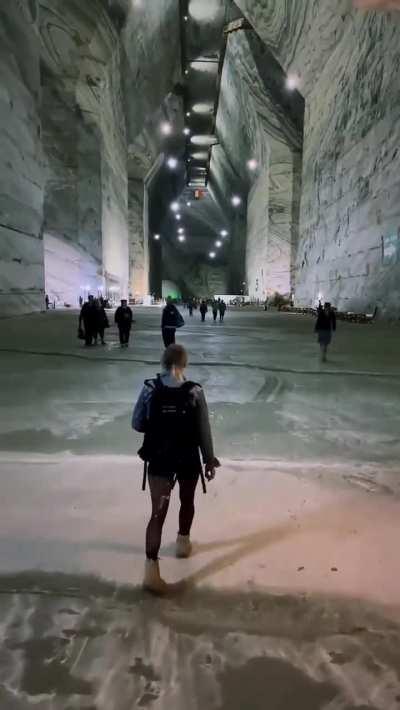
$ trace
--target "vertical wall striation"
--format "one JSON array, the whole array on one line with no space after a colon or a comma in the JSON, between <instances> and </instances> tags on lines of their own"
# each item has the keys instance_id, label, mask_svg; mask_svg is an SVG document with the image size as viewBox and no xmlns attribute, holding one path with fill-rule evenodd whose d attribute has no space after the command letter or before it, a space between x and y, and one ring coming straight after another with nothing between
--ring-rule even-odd
<instances>
[{"instance_id":1,"label":"vertical wall striation","mask_svg":"<svg viewBox=\"0 0 400 710\"><path fill-rule=\"evenodd\" d=\"M300 76L301 90L306 100L300 229L296 263L296 298L300 303L311 304L319 297L330 300L343 310L373 310L377 305L381 313L398 316L400 311L400 153L398 149L400 104L400 19L397 13L351 13L347 2L327 3L317 0L301 3L277 3L272 0L238 0L238 4L262 39L288 71Z\"/></svg>"},{"instance_id":2,"label":"vertical wall striation","mask_svg":"<svg viewBox=\"0 0 400 710\"><path fill-rule=\"evenodd\" d=\"M40 0L40 25L42 44L42 63L44 147L47 160L47 175L44 210L46 245L46 282L52 296L75 305L80 295L112 288L126 296L128 288L128 216L127 145L121 85L120 46L116 30L99 2L83 5L73 0L66 5L60 1ZM69 269L65 270L62 265L68 252Z\"/></svg>"},{"instance_id":3,"label":"vertical wall striation","mask_svg":"<svg viewBox=\"0 0 400 710\"><path fill-rule=\"evenodd\" d=\"M41 309L44 304L44 285L43 276L44 264L42 235L43 179L40 116L40 43L37 30L37 3L33 0L19 0L13 3L0 3L0 313L5 314Z\"/></svg>"},{"instance_id":4,"label":"vertical wall striation","mask_svg":"<svg viewBox=\"0 0 400 710\"><path fill-rule=\"evenodd\" d=\"M300 179L295 167L301 155L302 105L294 111L292 106L283 107L279 90L280 76L276 79L277 67L253 31L242 30L229 35L221 86L221 95L217 124L217 129L220 146L213 151L212 173L219 193L228 197L237 191L247 205L246 221L239 208L239 217L233 217L233 223L239 225L235 231L233 249L235 263L231 263L231 271L236 267L235 279L237 289L245 286L251 298L262 299L276 291L287 294L292 288L292 245L298 227L293 223L297 213L293 203L299 197L294 183ZM246 265L240 281L238 264ZM256 161L255 169L249 169L248 160ZM225 209L231 209L229 205L225 201Z\"/></svg>"}]
</instances>

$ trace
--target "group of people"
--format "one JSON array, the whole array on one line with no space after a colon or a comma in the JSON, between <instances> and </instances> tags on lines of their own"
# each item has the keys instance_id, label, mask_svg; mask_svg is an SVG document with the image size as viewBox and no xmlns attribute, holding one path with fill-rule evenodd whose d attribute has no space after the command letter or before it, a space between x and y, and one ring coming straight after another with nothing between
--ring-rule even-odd
<instances>
[{"instance_id":1,"label":"group of people","mask_svg":"<svg viewBox=\"0 0 400 710\"><path fill-rule=\"evenodd\" d=\"M89 347L97 344L99 338L102 345L106 344L104 337L105 331L110 325L105 308L105 303L103 299L89 295L87 302L83 303L79 317L78 337L85 340L85 346ZM126 299L121 299L121 305L115 310L114 320L118 328L121 347L128 347L133 320L133 314L131 308L129 307Z\"/></svg>"},{"instance_id":2,"label":"group of people","mask_svg":"<svg viewBox=\"0 0 400 710\"><path fill-rule=\"evenodd\" d=\"M217 298L219 299L213 299L210 303L204 299L200 301L199 308L202 322L205 322L207 314L209 310L209 306L212 313L214 322L216 322L219 315L220 322L224 322L225 314L227 309L227 305L223 299ZM197 303L195 300L191 300L187 305L189 312L190 317L194 316L193 315L193 311L197 309Z\"/></svg>"}]
</instances>

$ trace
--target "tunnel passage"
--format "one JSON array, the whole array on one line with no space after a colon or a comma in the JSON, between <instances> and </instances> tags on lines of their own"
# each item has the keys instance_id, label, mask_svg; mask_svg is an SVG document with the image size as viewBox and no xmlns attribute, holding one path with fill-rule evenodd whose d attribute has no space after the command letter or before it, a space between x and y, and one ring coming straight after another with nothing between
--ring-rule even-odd
<instances>
[{"instance_id":1,"label":"tunnel passage","mask_svg":"<svg viewBox=\"0 0 400 710\"><path fill-rule=\"evenodd\" d=\"M175 283L182 294L212 296L217 291L234 292L258 301L275 292L292 296L298 305L311 306L320 298L330 300L338 308L398 316L400 247L398 211L399 159L397 121L399 26L392 13L360 13L343 0L334 7L307 2L282 6L274 0L158 0L157 4L124 0L95 0L84 7L77 1L22 0L1 10L3 86L1 101L0 308L5 315L43 309L45 288L58 303L76 303L78 296L95 289L141 300L162 293L162 280ZM149 183L162 165L167 186L158 193L156 205L149 195ZM170 205L177 201L179 213L171 216Z\"/></svg>"}]
</instances>

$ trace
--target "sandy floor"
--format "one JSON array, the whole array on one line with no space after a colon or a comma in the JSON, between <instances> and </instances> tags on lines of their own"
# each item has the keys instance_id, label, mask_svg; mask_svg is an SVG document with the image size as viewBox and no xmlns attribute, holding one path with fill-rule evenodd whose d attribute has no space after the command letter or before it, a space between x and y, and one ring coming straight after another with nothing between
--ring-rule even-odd
<instances>
[{"instance_id":1,"label":"sandy floor","mask_svg":"<svg viewBox=\"0 0 400 710\"><path fill-rule=\"evenodd\" d=\"M2 322L0 432L1 495L0 510L0 624L3 644L0 653L0 709L36 707L44 710L82 708L103 710L132 708L314 710L393 710L400 706L400 568L397 545L400 498L399 458L400 448L400 332L399 327L342 325L329 364L323 369L318 360L309 318L250 312L231 313L225 326L192 322L180 336L192 354L191 376L206 386L217 447L224 466L205 496L198 494L192 559L178 562L173 555L177 513L176 495L166 524L161 567L171 589L166 600L149 599L140 589L144 524L149 509L147 495L141 492L141 467L134 455L140 440L129 427L132 404L144 379L154 373L160 350L159 312L137 309L137 330L132 348L120 352L113 332L108 334L109 346L86 352L74 338L77 325L71 313L54 313Z\"/></svg>"}]
</instances>

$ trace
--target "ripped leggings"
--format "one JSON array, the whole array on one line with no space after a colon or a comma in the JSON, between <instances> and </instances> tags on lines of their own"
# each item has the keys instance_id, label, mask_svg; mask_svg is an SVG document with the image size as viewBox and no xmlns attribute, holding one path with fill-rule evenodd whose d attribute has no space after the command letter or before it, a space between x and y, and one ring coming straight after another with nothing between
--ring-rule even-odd
<instances>
[{"instance_id":1,"label":"ripped leggings","mask_svg":"<svg viewBox=\"0 0 400 710\"><path fill-rule=\"evenodd\" d=\"M151 495L152 511L151 517L147 527L146 536L146 555L148 559L157 560L161 544L163 526L167 515L173 484L170 478L158 476L153 476L149 475L149 484ZM199 476L188 479L178 477L180 500L181 505L179 515L179 535L189 536L195 512L194 501L195 493Z\"/></svg>"}]
</instances>

